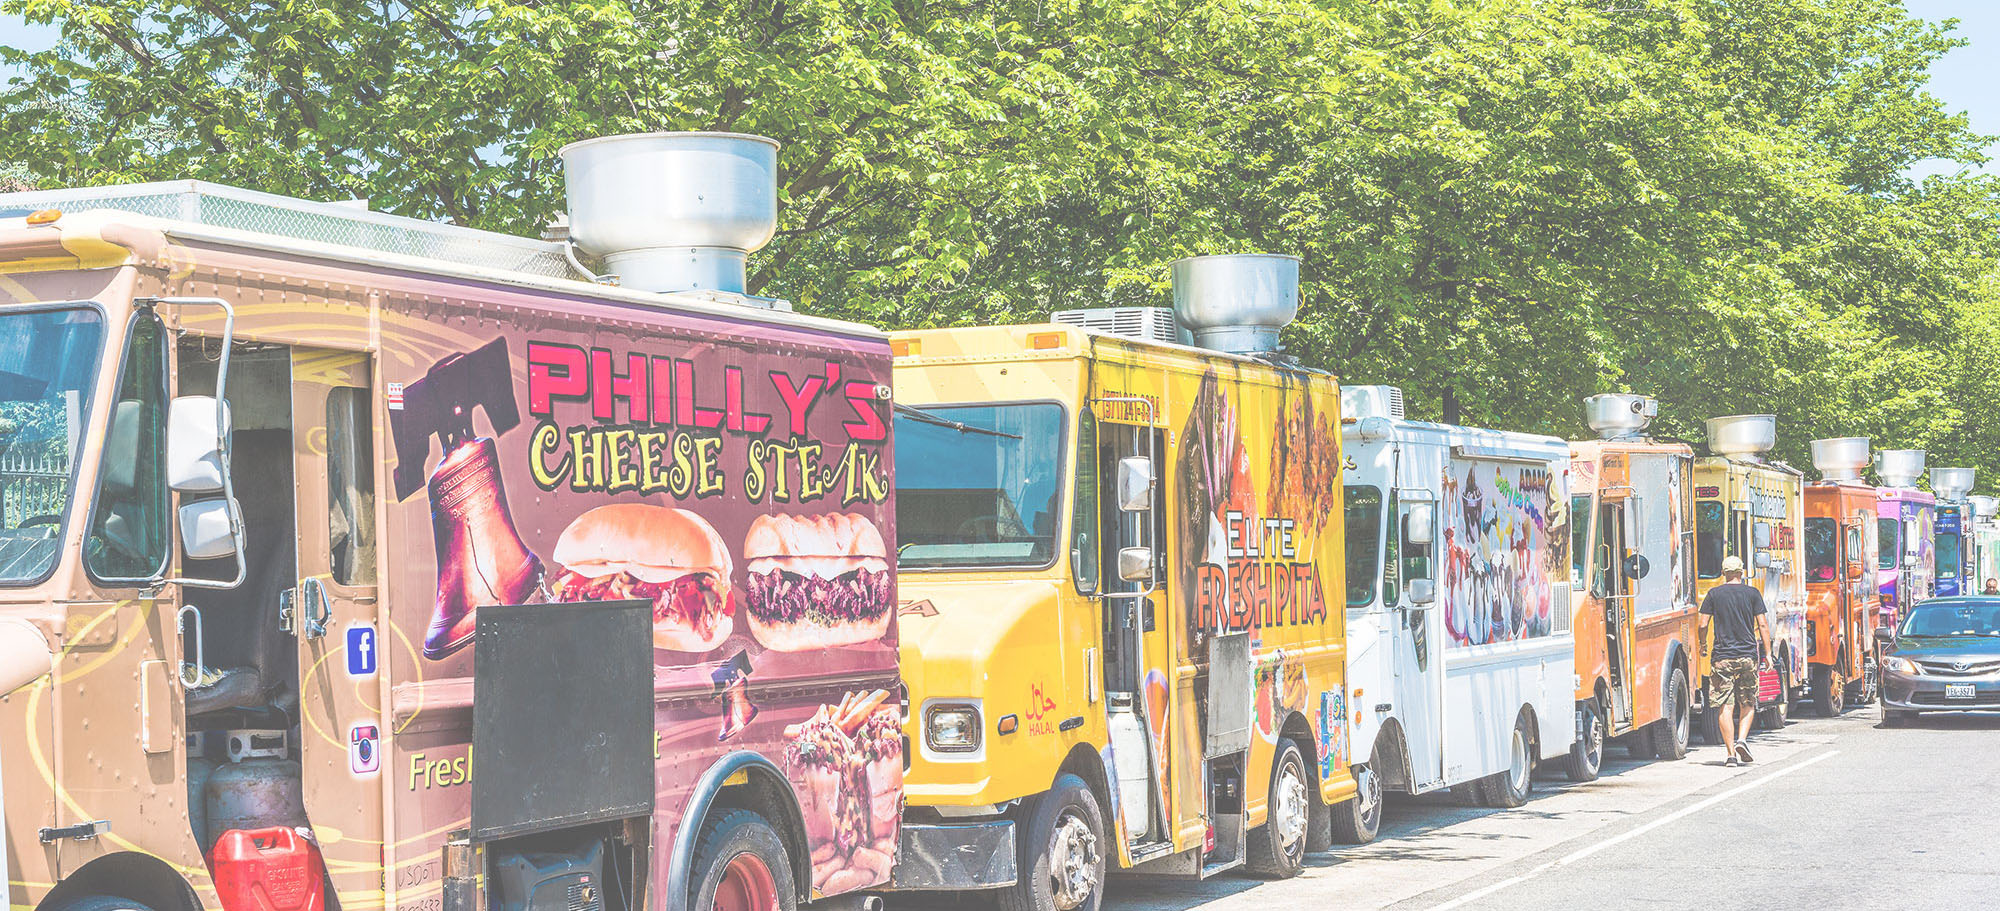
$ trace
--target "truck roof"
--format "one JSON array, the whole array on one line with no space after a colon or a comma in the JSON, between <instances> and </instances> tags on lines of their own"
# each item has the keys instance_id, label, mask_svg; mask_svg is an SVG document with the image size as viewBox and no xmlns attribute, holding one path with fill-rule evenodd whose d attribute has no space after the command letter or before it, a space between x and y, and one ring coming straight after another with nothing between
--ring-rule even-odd
<instances>
[{"instance_id":1,"label":"truck roof","mask_svg":"<svg viewBox=\"0 0 2000 911\"><path fill-rule=\"evenodd\" d=\"M1331 379L1334 374L1283 358L1266 359L1193 346L1096 331L1071 324L1047 323L898 330L889 334L899 362L908 365L986 362L1001 360L1055 360L1094 357L1110 351L1193 366L1227 364L1238 370L1309 375Z\"/></svg>"},{"instance_id":2,"label":"truck roof","mask_svg":"<svg viewBox=\"0 0 2000 911\"><path fill-rule=\"evenodd\" d=\"M131 229L160 236L258 250L278 261L312 258L478 280L589 297L617 303L880 338L881 330L861 323L794 313L787 301L716 291L653 293L590 281L570 261L565 244L372 211L363 202L320 202L194 180L177 181L0 193L0 272L7 271L9 261L34 260L36 268L51 268L49 252L69 253L74 262L56 268L88 268L125 263L101 261L101 251L116 246L131 251L124 261L146 258ZM49 209L62 213L54 223L31 227L25 217ZM81 251L100 250L96 260Z\"/></svg>"},{"instance_id":3,"label":"truck roof","mask_svg":"<svg viewBox=\"0 0 2000 911\"><path fill-rule=\"evenodd\" d=\"M1344 418L1343 437L1354 443L1411 442L1450 446L1462 450L1466 458L1533 458L1560 461L1569 459L1568 442L1554 436L1375 416L1357 419Z\"/></svg>"}]
</instances>

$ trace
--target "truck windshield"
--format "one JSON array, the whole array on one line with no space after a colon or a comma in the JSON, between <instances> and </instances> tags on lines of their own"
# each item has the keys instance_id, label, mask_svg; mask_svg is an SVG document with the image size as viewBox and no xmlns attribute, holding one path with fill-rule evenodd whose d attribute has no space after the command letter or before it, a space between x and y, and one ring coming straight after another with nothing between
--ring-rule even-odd
<instances>
[{"instance_id":1,"label":"truck windshield","mask_svg":"<svg viewBox=\"0 0 2000 911\"><path fill-rule=\"evenodd\" d=\"M1807 518L1804 524L1807 575L1808 581L1819 582L1833 581L1837 578L1838 547L1838 526L1836 520L1829 518Z\"/></svg>"},{"instance_id":2,"label":"truck windshield","mask_svg":"<svg viewBox=\"0 0 2000 911\"><path fill-rule=\"evenodd\" d=\"M900 568L943 568L1047 565L1054 560L1060 531L1065 444L1065 411L1055 403L933 406L898 411L895 421L896 504Z\"/></svg>"},{"instance_id":3,"label":"truck windshield","mask_svg":"<svg viewBox=\"0 0 2000 911\"><path fill-rule=\"evenodd\" d=\"M1878 563L1879 569L1893 569L1897 567L1902 552L1899 535L1900 524L1896 518L1880 518L1877 523L1880 545Z\"/></svg>"},{"instance_id":4,"label":"truck windshield","mask_svg":"<svg viewBox=\"0 0 2000 911\"><path fill-rule=\"evenodd\" d=\"M0 584L40 581L52 570L60 553L63 526L74 487L75 471L103 339L102 317L93 309L75 307L0 313Z\"/></svg>"},{"instance_id":5,"label":"truck windshield","mask_svg":"<svg viewBox=\"0 0 2000 911\"><path fill-rule=\"evenodd\" d=\"M1697 570L1700 578L1711 579L1719 577L1726 547L1725 509L1724 504L1718 501L1699 501L1697 505Z\"/></svg>"},{"instance_id":6,"label":"truck windshield","mask_svg":"<svg viewBox=\"0 0 2000 911\"><path fill-rule=\"evenodd\" d=\"M1959 568L1962 562L1961 546L1961 538L1954 534L1938 535L1935 540L1936 551L1934 555L1936 576L1941 579L1956 579L1959 575Z\"/></svg>"},{"instance_id":7,"label":"truck windshield","mask_svg":"<svg viewBox=\"0 0 2000 911\"><path fill-rule=\"evenodd\" d=\"M1375 583L1380 574L1383 494L1379 488L1372 486L1347 486L1345 490L1346 580L1348 605L1358 607L1370 604L1374 598Z\"/></svg>"}]
</instances>

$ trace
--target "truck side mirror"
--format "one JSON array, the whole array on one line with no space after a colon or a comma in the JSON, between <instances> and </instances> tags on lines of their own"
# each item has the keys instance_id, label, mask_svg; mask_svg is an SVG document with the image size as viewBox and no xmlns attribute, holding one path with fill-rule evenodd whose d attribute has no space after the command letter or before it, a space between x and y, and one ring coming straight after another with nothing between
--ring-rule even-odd
<instances>
[{"instance_id":1,"label":"truck side mirror","mask_svg":"<svg viewBox=\"0 0 2000 911\"><path fill-rule=\"evenodd\" d=\"M238 549L236 530L236 502L221 497L184 504L178 512L183 551L189 559L215 559L234 555Z\"/></svg>"},{"instance_id":2,"label":"truck side mirror","mask_svg":"<svg viewBox=\"0 0 2000 911\"><path fill-rule=\"evenodd\" d=\"M1119 508L1126 512L1144 512L1152 509L1154 480L1152 462L1144 456L1130 456L1119 459L1116 480L1116 489Z\"/></svg>"},{"instance_id":3,"label":"truck side mirror","mask_svg":"<svg viewBox=\"0 0 2000 911\"><path fill-rule=\"evenodd\" d=\"M1434 541L1435 505L1428 502L1418 502L1409 505L1405 521L1405 538L1408 545L1427 546Z\"/></svg>"},{"instance_id":4,"label":"truck side mirror","mask_svg":"<svg viewBox=\"0 0 2000 911\"><path fill-rule=\"evenodd\" d=\"M1760 569L1769 569L1773 563L1772 556L1768 553L1757 553L1753 559L1755 566Z\"/></svg>"},{"instance_id":5,"label":"truck side mirror","mask_svg":"<svg viewBox=\"0 0 2000 911\"><path fill-rule=\"evenodd\" d=\"M1408 601L1413 605L1429 605L1435 601L1435 581L1428 578L1410 580L1407 595Z\"/></svg>"},{"instance_id":6,"label":"truck side mirror","mask_svg":"<svg viewBox=\"0 0 2000 911\"><path fill-rule=\"evenodd\" d=\"M1151 547L1134 546L1121 548L1118 553L1118 573L1121 580L1131 582L1147 582L1151 580L1153 567L1153 553Z\"/></svg>"},{"instance_id":7,"label":"truck side mirror","mask_svg":"<svg viewBox=\"0 0 2000 911\"><path fill-rule=\"evenodd\" d=\"M173 490L184 493L212 493L223 489L223 457L220 440L228 433L226 402L219 407L215 398L208 396L183 396L173 399L169 407L167 453L168 481Z\"/></svg>"}]
</instances>

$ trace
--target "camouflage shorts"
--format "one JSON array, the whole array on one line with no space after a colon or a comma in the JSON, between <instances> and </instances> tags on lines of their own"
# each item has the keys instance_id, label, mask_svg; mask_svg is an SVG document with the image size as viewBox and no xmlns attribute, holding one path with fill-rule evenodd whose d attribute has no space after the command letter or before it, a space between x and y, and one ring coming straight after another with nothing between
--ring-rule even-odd
<instances>
[{"instance_id":1,"label":"camouflage shorts","mask_svg":"<svg viewBox=\"0 0 2000 911\"><path fill-rule=\"evenodd\" d=\"M1754 658L1745 657L1714 660L1709 681L1709 703L1713 706L1721 706L1733 701L1739 709L1753 709L1757 703L1759 691L1758 661Z\"/></svg>"}]
</instances>

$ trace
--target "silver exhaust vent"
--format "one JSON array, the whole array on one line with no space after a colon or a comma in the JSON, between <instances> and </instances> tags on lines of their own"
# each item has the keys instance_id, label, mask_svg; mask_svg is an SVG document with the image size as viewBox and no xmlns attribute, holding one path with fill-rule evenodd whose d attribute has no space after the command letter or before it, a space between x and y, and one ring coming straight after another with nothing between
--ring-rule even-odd
<instances>
[{"instance_id":1,"label":"silver exhaust vent","mask_svg":"<svg viewBox=\"0 0 2000 911\"><path fill-rule=\"evenodd\" d=\"M602 259L623 287L658 292L709 290L741 294L745 290L748 254L766 245L775 233L777 206L776 175L777 142L761 136L727 133L682 132L620 135L580 141L563 147L570 236L580 250Z\"/></svg>"},{"instance_id":2,"label":"silver exhaust vent","mask_svg":"<svg viewBox=\"0 0 2000 911\"><path fill-rule=\"evenodd\" d=\"M1876 469L1884 487L1913 488L1925 472L1927 454L1921 449L1905 449L1901 450L1883 450L1876 455Z\"/></svg>"},{"instance_id":3,"label":"silver exhaust vent","mask_svg":"<svg viewBox=\"0 0 2000 911\"><path fill-rule=\"evenodd\" d=\"M1384 385L1342 386L1340 390L1340 405L1342 418L1384 417L1395 420L1405 419L1403 395L1399 387Z\"/></svg>"},{"instance_id":4,"label":"silver exhaust vent","mask_svg":"<svg viewBox=\"0 0 2000 911\"><path fill-rule=\"evenodd\" d=\"M1650 396L1625 393L1606 393L1589 396L1585 401L1587 425L1604 440L1630 439L1640 437L1658 412L1658 402Z\"/></svg>"},{"instance_id":5,"label":"silver exhaust vent","mask_svg":"<svg viewBox=\"0 0 2000 911\"><path fill-rule=\"evenodd\" d=\"M1931 490L1939 499L1953 501L1963 500L1975 485L1975 468L1931 468L1930 475Z\"/></svg>"},{"instance_id":6,"label":"silver exhaust vent","mask_svg":"<svg viewBox=\"0 0 2000 911\"><path fill-rule=\"evenodd\" d=\"M2000 518L2000 498L1988 495L1973 495L1969 500L1974 516L1981 519Z\"/></svg>"},{"instance_id":7,"label":"silver exhaust vent","mask_svg":"<svg viewBox=\"0 0 2000 911\"><path fill-rule=\"evenodd\" d=\"M1870 437L1848 437L1813 440L1810 445L1812 463L1826 481L1859 481L1870 462Z\"/></svg>"},{"instance_id":8,"label":"silver exhaust vent","mask_svg":"<svg viewBox=\"0 0 2000 911\"><path fill-rule=\"evenodd\" d=\"M1724 456L1755 456L1775 448L1777 440L1777 423L1775 415L1741 415L1712 418L1705 421L1709 451Z\"/></svg>"},{"instance_id":9,"label":"silver exhaust vent","mask_svg":"<svg viewBox=\"0 0 2000 911\"><path fill-rule=\"evenodd\" d=\"M1198 346L1235 354L1275 353L1279 348L1279 331L1297 317L1299 298L1299 257L1273 254L1240 254L1186 258L1171 263L1172 301L1177 320Z\"/></svg>"}]
</instances>

